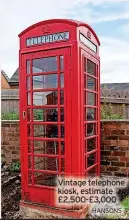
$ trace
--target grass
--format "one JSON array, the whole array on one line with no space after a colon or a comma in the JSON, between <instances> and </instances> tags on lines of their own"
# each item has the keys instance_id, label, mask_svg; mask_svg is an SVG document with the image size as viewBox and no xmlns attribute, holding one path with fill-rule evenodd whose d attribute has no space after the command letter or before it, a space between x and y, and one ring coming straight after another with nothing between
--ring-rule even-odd
<instances>
[{"instance_id":1,"label":"grass","mask_svg":"<svg viewBox=\"0 0 129 220\"><path fill-rule=\"evenodd\" d=\"M106 219L118 219L121 218L117 215L118 216L114 215L110 215L106 216Z\"/></svg>"},{"instance_id":2,"label":"grass","mask_svg":"<svg viewBox=\"0 0 129 220\"><path fill-rule=\"evenodd\" d=\"M122 201L121 204L127 212L129 209L129 197L128 197Z\"/></svg>"},{"instance_id":3,"label":"grass","mask_svg":"<svg viewBox=\"0 0 129 220\"><path fill-rule=\"evenodd\" d=\"M17 163L12 163L9 167L9 171L11 172L15 172L20 171L20 162L15 162Z\"/></svg>"}]
</instances>

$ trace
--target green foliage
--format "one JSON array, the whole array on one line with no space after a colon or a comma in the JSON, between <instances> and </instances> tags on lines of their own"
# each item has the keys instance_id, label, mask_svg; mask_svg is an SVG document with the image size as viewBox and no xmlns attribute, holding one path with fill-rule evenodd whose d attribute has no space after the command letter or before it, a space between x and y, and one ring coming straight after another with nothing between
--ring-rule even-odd
<instances>
[{"instance_id":1,"label":"green foliage","mask_svg":"<svg viewBox=\"0 0 129 220\"><path fill-rule=\"evenodd\" d=\"M129 210L129 197L128 197L122 201L121 204L125 209L126 211Z\"/></svg>"},{"instance_id":2,"label":"green foliage","mask_svg":"<svg viewBox=\"0 0 129 220\"><path fill-rule=\"evenodd\" d=\"M106 217L105 215L105 219L119 219L121 217L117 215L107 215Z\"/></svg>"},{"instance_id":3,"label":"green foliage","mask_svg":"<svg viewBox=\"0 0 129 220\"><path fill-rule=\"evenodd\" d=\"M108 119L106 120L115 119L123 119L124 118L122 114L123 111L121 110L125 107L121 106L120 109L121 111L119 113L115 113L115 109L113 109L113 107L111 103L110 104L104 103L101 107L100 111L101 119L105 120Z\"/></svg>"},{"instance_id":4,"label":"green foliage","mask_svg":"<svg viewBox=\"0 0 129 220\"><path fill-rule=\"evenodd\" d=\"M35 120L43 120L44 114L43 115L43 110L36 110L35 108L34 115Z\"/></svg>"},{"instance_id":5,"label":"green foliage","mask_svg":"<svg viewBox=\"0 0 129 220\"><path fill-rule=\"evenodd\" d=\"M20 162L15 162L17 163L12 163L9 167L9 171L12 172L20 171Z\"/></svg>"},{"instance_id":6,"label":"green foliage","mask_svg":"<svg viewBox=\"0 0 129 220\"><path fill-rule=\"evenodd\" d=\"M13 111L14 112L6 113L2 113L1 116L1 120L18 120L19 118L19 114Z\"/></svg>"},{"instance_id":7,"label":"green foliage","mask_svg":"<svg viewBox=\"0 0 129 220\"><path fill-rule=\"evenodd\" d=\"M1 155L1 163L5 162L5 160Z\"/></svg>"},{"instance_id":8,"label":"green foliage","mask_svg":"<svg viewBox=\"0 0 129 220\"><path fill-rule=\"evenodd\" d=\"M118 119L124 119L123 112L125 108L125 107L124 103L122 106L119 106L119 112L116 112L116 108L117 106L116 104L114 109L113 106L111 103L107 103L106 97L104 97L104 102L101 107L100 111L100 115L101 119L105 120ZM105 84L104 89L106 89L106 85Z\"/></svg>"}]
</instances>

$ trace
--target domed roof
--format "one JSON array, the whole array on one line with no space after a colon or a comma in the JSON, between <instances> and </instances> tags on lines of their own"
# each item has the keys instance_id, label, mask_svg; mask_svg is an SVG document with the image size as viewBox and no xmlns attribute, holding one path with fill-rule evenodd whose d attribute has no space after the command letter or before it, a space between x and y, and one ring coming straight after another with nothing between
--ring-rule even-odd
<instances>
[{"instance_id":1,"label":"domed roof","mask_svg":"<svg viewBox=\"0 0 129 220\"><path fill-rule=\"evenodd\" d=\"M96 34L92 28L86 23L80 21L69 19L51 19L49 20L45 20L34 24L30 26L20 33L19 36L20 37L24 34L28 32L30 30L38 26L52 23L64 23L76 26L77 27L83 26L89 29L93 34L97 41L99 46L100 46L100 42Z\"/></svg>"}]
</instances>

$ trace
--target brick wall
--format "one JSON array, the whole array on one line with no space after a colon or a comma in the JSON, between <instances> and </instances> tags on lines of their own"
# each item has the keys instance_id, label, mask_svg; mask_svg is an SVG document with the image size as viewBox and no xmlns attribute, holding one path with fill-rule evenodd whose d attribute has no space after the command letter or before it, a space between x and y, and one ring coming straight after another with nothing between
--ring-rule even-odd
<instances>
[{"instance_id":1,"label":"brick wall","mask_svg":"<svg viewBox=\"0 0 129 220\"><path fill-rule=\"evenodd\" d=\"M19 151L20 151L19 140L19 121L2 121L1 124L1 153L2 159L4 159L8 165L10 163L19 161L20 156Z\"/></svg>"},{"instance_id":2,"label":"brick wall","mask_svg":"<svg viewBox=\"0 0 129 220\"><path fill-rule=\"evenodd\" d=\"M102 173L110 175L127 176L129 172L129 120L122 120L120 121L105 121L101 122L101 171ZM2 158L4 158L8 165L9 163L15 162L19 160L19 148L20 150L19 143L19 121L2 121L1 125L2 143L1 148Z\"/></svg>"},{"instance_id":3,"label":"brick wall","mask_svg":"<svg viewBox=\"0 0 129 220\"><path fill-rule=\"evenodd\" d=\"M101 123L101 172L103 172L106 174L110 175L123 176L127 176L129 173L129 120L123 121L125 120L120 120L122 121L106 121Z\"/></svg>"}]
</instances>

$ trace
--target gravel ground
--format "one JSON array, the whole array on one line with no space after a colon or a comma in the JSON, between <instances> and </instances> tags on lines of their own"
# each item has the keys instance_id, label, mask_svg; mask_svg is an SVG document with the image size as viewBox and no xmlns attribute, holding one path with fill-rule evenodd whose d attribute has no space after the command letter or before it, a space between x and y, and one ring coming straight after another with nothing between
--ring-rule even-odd
<instances>
[{"instance_id":1,"label":"gravel ground","mask_svg":"<svg viewBox=\"0 0 129 220\"><path fill-rule=\"evenodd\" d=\"M17 172L9 172L6 166L4 169L4 167L3 166L1 175L2 191L1 205L2 213L2 219L21 219L20 215L19 214L19 205L21 197L21 189L20 174ZM129 196L129 184L125 189L121 190L119 190L118 194L121 201L128 196ZM125 213L118 217L124 219L129 219L129 211L125 211ZM45 218L54 219L58 219L58 217L56 216L51 215L47 215L43 217ZM88 218L92 218L92 216L88 216ZM99 216L97 216L95 217L99 219Z\"/></svg>"},{"instance_id":2,"label":"gravel ground","mask_svg":"<svg viewBox=\"0 0 129 220\"><path fill-rule=\"evenodd\" d=\"M21 189L19 177L19 173L13 173L9 174L8 172L8 175L6 174L2 176L2 185L1 190L2 190L1 207L2 212L1 215L2 215L2 219L19 219L19 204L21 196Z\"/></svg>"}]
</instances>

